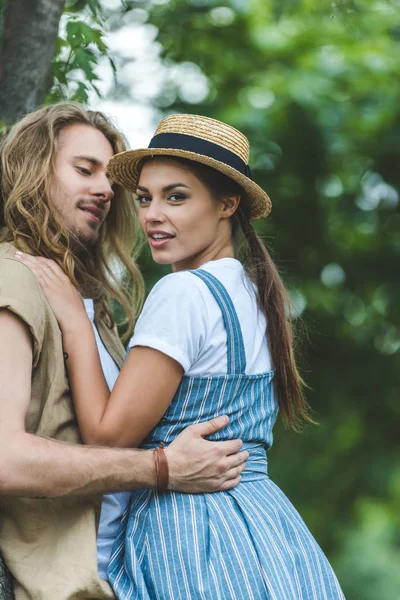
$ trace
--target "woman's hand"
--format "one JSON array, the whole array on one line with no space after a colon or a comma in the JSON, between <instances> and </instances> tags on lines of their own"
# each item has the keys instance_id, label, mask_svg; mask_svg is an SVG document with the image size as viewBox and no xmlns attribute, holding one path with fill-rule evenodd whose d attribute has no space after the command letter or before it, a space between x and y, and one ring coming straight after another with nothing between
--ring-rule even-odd
<instances>
[{"instance_id":1,"label":"woman's hand","mask_svg":"<svg viewBox=\"0 0 400 600\"><path fill-rule=\"evenodd\" d=\"M35 275L51 307L63 333L72 332L79 329L83 321L87 322L87 315L82 298L63 271L55 261L41 257L34 257L24 253L17 251L15 255L16 259L28 266Z\"/></svg>"}]
</instances>

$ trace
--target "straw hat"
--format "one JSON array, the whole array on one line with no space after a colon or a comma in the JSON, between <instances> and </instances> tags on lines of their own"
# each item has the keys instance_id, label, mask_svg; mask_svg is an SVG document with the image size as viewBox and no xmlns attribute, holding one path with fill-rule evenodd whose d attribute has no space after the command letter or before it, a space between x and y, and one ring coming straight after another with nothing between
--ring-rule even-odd
<instances>
[{"instance_id":1,"label":"straw hat","mask_svg":"<svg viewBox=\"0 0 400 600\"><path fill-rule=\"evenodd\" d=\"M159 156L168 156L184 158L207 165L221 172L235 181L242 187L245 193L242 201L250 205L250 219L266 217L271 209L271 202L268 196L251 178L250 169L248 165L249 151L249 143L246 137L235 128L214 119L202 116L182 114L175 114L165 118L160 122L148 148L121 152L110 159L107 168L112 180L135 193L141 169L140 160L146 157Z\"/></svg>"}]
</instances>

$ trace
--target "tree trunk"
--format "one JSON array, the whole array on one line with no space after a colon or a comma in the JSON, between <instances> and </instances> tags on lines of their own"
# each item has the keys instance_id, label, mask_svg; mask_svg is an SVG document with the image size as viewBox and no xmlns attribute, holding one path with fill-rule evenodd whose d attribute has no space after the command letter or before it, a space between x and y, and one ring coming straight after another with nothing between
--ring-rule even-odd
<instances>
[{"instance_id":1,"label":"tree trunk","mask_svg":"<svg viewBox=\"0 0 400 600\"><path fill-rule=\"evenodd\" d=\"M51 81L51 67L56 45L60 18L64 8L65 0L6 0L4 12L4 27L0 50L0 121L10 124L16 121L23 115L37 108L43 101Z\"/></svg>"}]
</instances>

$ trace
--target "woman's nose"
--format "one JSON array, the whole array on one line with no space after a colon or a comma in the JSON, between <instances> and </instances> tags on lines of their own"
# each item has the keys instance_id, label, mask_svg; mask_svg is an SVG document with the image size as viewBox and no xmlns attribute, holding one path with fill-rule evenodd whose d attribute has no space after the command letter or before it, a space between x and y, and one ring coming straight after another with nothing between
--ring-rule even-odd
<instances>
[{"instance_id":1,"label":"woman's nose","mask_svg":"<svg viewBox=\"0 0 400 600\"><path fill-rule=\"evenodd\" d=\"M147 209L145 215L145 220L148 222L155 222L153 221L161 222L164 220L164 216L161 205L153 199Z\"/></svg>"}]
</instances>

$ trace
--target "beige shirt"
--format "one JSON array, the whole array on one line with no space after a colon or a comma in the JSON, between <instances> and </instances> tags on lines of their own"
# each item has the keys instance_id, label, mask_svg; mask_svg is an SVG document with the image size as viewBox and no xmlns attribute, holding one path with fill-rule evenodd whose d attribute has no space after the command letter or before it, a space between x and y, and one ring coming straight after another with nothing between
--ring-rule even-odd
<instances>
[{"instance_id":1,"label":"beige shirt","mask_svg":"<svg viewBox=\"0 0 400 600\"><path fill-rule=\"evenodd\" d=\"M108 600L114 598L110 586L97 575L96 538L101 496L69 497L50 499L31 499L0 496L0 552L14 577L16 600ZM32 272L24 265L13 258L15 250L9 243L0 243L0 307L15 312L28 326L33 338L33 362L31 399L26 417L26 431L32 433L71 443L82 443L70 395L64 362L61 334L56 320ZM105 346L120 367L123 361L124 350L115 329L111 330L95 315L96 324Z\"/></svg>"}]
</instances>

